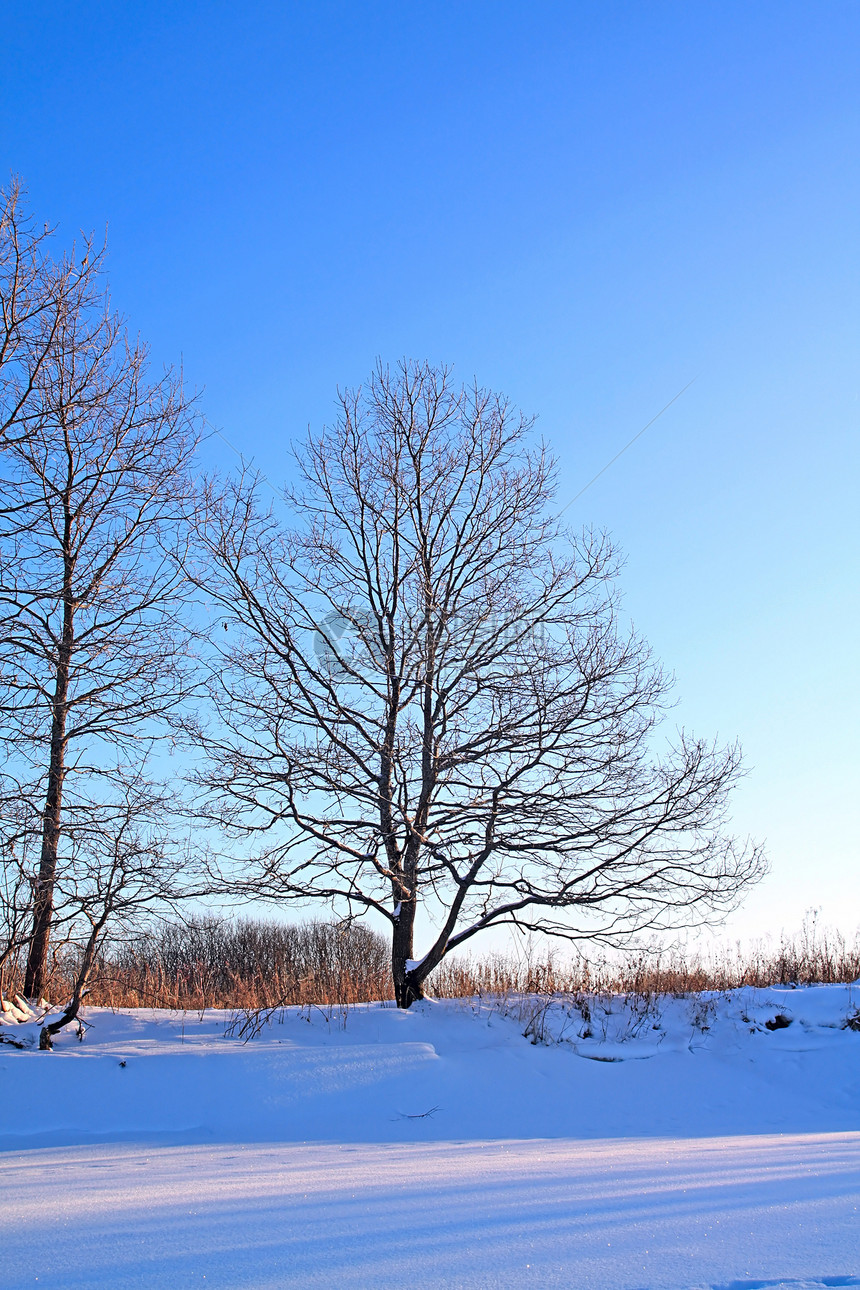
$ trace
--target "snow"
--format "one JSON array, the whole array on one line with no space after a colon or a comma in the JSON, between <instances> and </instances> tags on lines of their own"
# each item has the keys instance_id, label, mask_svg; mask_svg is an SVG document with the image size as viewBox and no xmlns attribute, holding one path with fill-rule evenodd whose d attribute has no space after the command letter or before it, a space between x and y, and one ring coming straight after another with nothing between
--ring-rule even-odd
<instances>
[{"instance_id":1,"label":"snow","mask_svg":"<svg viewBox=\"0 0 860 1290\"><path fill-rule=\"evenodd\" d=\"M582 1290L756 1290L760 1287L860 1286L860 1032L842 1027L860 1002L857 988L829 986L662 1000L585 1000L585 1010L523 998L507 1004L426 1001L405 1013L383 1004L350 1009L290 1009L247 1045L225 1035L226 1015L89 1009L83 1043L67 1030L52 1054L0 1045L0 1287L168 1287L393 1286L414 1282L426 1287L572 1286ZM37 1042L37 1023L8 1021L0 1031L20 1042Z\"/></svg>"}]
</instances>

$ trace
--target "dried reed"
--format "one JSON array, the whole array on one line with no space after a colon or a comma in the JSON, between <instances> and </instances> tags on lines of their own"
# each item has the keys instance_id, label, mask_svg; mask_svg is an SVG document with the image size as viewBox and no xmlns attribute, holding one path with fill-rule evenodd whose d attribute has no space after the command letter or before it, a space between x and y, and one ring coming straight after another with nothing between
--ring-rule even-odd
<instances>
[{"instance_id":1,"label":"dried reed","mask_svg":"<svg viewBox=\"0 0 860 1290\"><path fill-rule=\"evenodd\" d=\"M317 921L292 924L244 919L232 922L203 918L153 928L145 937L106 947L99 959L88 1002L108 1007L154 1007L192 1011L213 1007L249 1012L289 1005L346 1005L393 998L388 946L382 937L364 925ZM556 953L494 954L481 958L458 956L445 961L430 978L428 994L441 998L576 995L678 996L750 986L847 982L860 978L860 937L849 943L840 933L818 929L812 920L796 936L743 949L723 947L704 955L680 950L586 959ZM47 994L57 1000L69 993L75 976L75 956L60 950L55 960ZM15 964L10 964L2 985L8 998L20 987Z\"/></svg>"}]
</instances>

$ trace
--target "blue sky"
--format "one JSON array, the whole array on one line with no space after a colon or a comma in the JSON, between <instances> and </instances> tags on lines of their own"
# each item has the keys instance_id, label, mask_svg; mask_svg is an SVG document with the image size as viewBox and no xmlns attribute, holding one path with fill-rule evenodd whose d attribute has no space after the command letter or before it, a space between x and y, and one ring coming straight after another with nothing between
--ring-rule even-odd
<instances>
[{"instance_id":1,"label":"blue sky","mask_svg":"<svg viewBox=\"0 0 860 1290\"><path fill-rule=\"evenodd\" d=\"M857 655L860 140L860 9L853 3L534 3L96 4L4 5L0 91L1 166L25 177L37 215L59 224L62 237L108 224L114 300L163 361L181 360L211 422L276 482L288 473L287 443L330 415L335 386L360 382L377 358L426 357L504 391L531 413L559 457L564 503L694 376L694 385L568 511L571 522L608 526L627 553L626 608L678 680L678 719L698 731L741 738L751 768L735 806L736 827L768 841L774 871L729 928L743 937L797 927L807 907L850 932L860 923ZM231 452L217 439L205 450L225 466Z\"/></svg>"}]
</instances>

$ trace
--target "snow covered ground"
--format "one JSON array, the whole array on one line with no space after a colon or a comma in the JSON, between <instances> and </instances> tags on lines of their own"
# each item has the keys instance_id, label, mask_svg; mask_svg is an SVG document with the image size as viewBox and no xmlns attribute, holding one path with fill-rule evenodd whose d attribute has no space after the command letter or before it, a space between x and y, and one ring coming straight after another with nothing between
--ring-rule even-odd
<instances>
[{"instance_id":1,"label":"snow covered ground","mask_svg":"<svg viewBox=\"0 0 860 1290\"><path fill-rule=\"evenodd\" d=\"M0 1287L165 1287L396 1286L465 1287L566 1286L592 1290L860 1286L860 1032L845 1027L860 1005L860 987L814 987L660 1001L587 1000L544 1008L538 1000L513 1001L506 1009L457 1001L425 1003L405 1013L376 1004L341 1013L292 1009L247 1044L225 1036L225 1016L90 1010L84 1043L66 1031L51 1055L0 1044ZM21 1043L36 1038L36 1026L26 1023L3 1025L2 1035Z\"/></svg>"}]
</instances>

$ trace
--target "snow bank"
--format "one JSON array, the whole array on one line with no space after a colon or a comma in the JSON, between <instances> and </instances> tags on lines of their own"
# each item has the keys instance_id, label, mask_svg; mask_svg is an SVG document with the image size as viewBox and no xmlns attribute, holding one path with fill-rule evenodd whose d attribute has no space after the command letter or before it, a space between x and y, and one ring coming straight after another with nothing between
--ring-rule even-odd
<instances>
[{"instance_id":1,"label":"snow bank","mask_svg":"<svg viewBox=\"0 0 860 1290\"><path fill-rule=\"evenodd\" d=\"M661 1000L509 1001L504 1010L486 1002L426 1002L405 1013L381 1004L340 1011L289 1009L247 1045L225 1036L226 1016L88 1010L85 1040L65 1031L52 1054L0 1045L1 1247L0 1286L392 1286L414 1281L426 1287L571 1286L588 1290L753 1290L860 1285L860 1031L845 1027L860 1001L853 987L814 987ZM35 1024L9 1020L1 1033L25 1040ZM19 1242L18 1233L39 1229L38 1241Z\"/></svg>"},{"instance_id":2,"label":"snow bank","mask_svg":"<svg viewBox=\"0 0 860 1290\"><path fill-rule=\"evenodd\" d=\"M466 1139L710 1135L785 1132L833 1132L860 1129L860 1031L842 1028L856 1010L857 988L827 986L798 989L744 990L721 996L665 999L652 1009L638 1000L587 1000L581 1007L530 999L509 1001L506 1013L488 1003L425 1002L404 1013L388 1005L365 1005L348 1011L288 1009L249 1043L225 1037L226 1015L88 1009L86 1038L64 1031L53 1054L0 1048L0 1145L72 1145L93 1140L126 1140L161 1135L176 1141L342 1141L391 1142ZM39 1024L0 1027L8 1037L36 1046Z\"/></svg>"}]
</instances>

